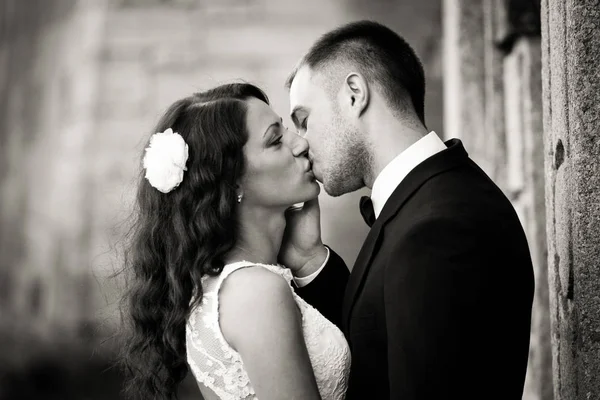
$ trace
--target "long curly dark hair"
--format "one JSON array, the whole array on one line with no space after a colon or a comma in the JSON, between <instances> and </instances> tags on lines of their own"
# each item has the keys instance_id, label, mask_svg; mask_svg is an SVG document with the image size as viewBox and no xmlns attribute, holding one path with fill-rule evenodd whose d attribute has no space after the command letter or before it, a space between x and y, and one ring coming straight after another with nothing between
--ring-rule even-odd
<instances>
[{"instance_id":1,"label":"long curly dark hair","mask_svg":"<svg viewBox=\"0 0 600 400\"><path fill-rule=\"evenodd\" d=\"M187 170L180 185L166 195L151 186L145 178L143 169L138 184L134 221L128 236L125 260L126 289L123 299L124 339L119 360L127 377L124 393L133 399L177 399L177 387L189 372L186 360L185 325L191 309L200 303L202 296L201 276L219 274L224 267L223 257L235 245L237 228L236 201L236 183L244 171L243 147L248 137L246 121L247 99L256 98L270 104L267 97L258 87L245 83L226 84L176 101L161 118L153 132L162 132L169 128L183 137L189 148Z\"/></svg>"}]
</instances>

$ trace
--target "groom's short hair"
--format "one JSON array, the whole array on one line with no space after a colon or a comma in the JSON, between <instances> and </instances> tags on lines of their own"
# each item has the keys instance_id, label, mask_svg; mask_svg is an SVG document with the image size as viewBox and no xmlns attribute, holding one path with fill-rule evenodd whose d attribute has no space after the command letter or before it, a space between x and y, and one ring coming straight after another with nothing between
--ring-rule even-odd
<instances>
[{"instance_id":1,"label":"groom's short hair","mask_svg":"<svg viewBox=\"0 0 600 400\"><path fill-rule=\"evenodd\" d=\"M420 121L425 125L424 110L425 80L423 66L411 46L400 36L385 26L376 22L366 20L349 23L325 34L312 46L291 74L286 81L286 88L290 88L298 70L306 64L311 70L320 71L336 63L343 62L348 62L358 67L367 80L377 84L392 107L398 110L404 109L409 98Z\"/></svg>"}]
</instances>

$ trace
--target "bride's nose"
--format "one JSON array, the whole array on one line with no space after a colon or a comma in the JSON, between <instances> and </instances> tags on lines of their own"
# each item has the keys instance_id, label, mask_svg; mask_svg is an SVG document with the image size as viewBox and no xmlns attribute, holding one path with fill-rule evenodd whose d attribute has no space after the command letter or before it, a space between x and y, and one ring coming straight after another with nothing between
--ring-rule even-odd
<instances>
[{"instance_id":1,"label":"bride's nose","mask_svg":"<svg viewBox=\"0 0 600 400\"><path fill-rule=\"evenodd\" d=\"M300 136L296 134L292 134L293 138L292 139L292 152L295 157L308 156L309 145L308 144L307 140Z\"/></svg>"}]
</instances>

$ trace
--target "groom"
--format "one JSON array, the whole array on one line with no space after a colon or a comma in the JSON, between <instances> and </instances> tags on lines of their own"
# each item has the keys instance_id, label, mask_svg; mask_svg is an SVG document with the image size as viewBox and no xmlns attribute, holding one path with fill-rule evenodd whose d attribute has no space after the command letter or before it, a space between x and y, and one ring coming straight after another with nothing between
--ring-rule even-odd
<instances>
[{"instance_id":1,"label":"groom","mask_svg":"<svg viewBox=\"0 0 600 400\"><path fill-rule=\"evenodd\" d=\"M352 365L347 399L489 399L518 400L522 395L528 357L531 311L534 286L532 265L526 237L512 205L486 174L470 159L460 140L441 141L437 134L426 129L424 118L425 81L422 65L410 46L399 36L380 24L366 21L347 24L319 38L288 79L292 121L309 143L313 172L330 196L338 196L367 186L372 189L371 197L361 199L360 209L370 230L350 274L340 256L321 243L318 202L307 203L304 209L289 216L286 236L280 259L294 271L299 294L342 329L351 347Z\"/></svg>"}]
</instances>

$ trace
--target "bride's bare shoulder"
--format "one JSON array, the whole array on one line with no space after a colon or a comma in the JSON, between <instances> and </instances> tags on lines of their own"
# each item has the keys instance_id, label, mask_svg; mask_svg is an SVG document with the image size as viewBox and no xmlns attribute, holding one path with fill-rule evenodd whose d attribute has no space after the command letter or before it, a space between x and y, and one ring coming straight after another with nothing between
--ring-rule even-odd
<instances>
[{"instance_id":1,"label":"bride's bare shoulder","mask_svg":"<svg viewBox=\"0 0 600 400\"><path fill-rule=\"evenodd\" d=\"M235 348L235 344L246 339L250 328L260 330L275 324L286 323L291 327L299 317L299 312L288 282L281 276L261 266L250 266L237 270L229 275L222 284L219 295L219 316L222 332L226 340Z\"/></svg>"}]
</instances>

